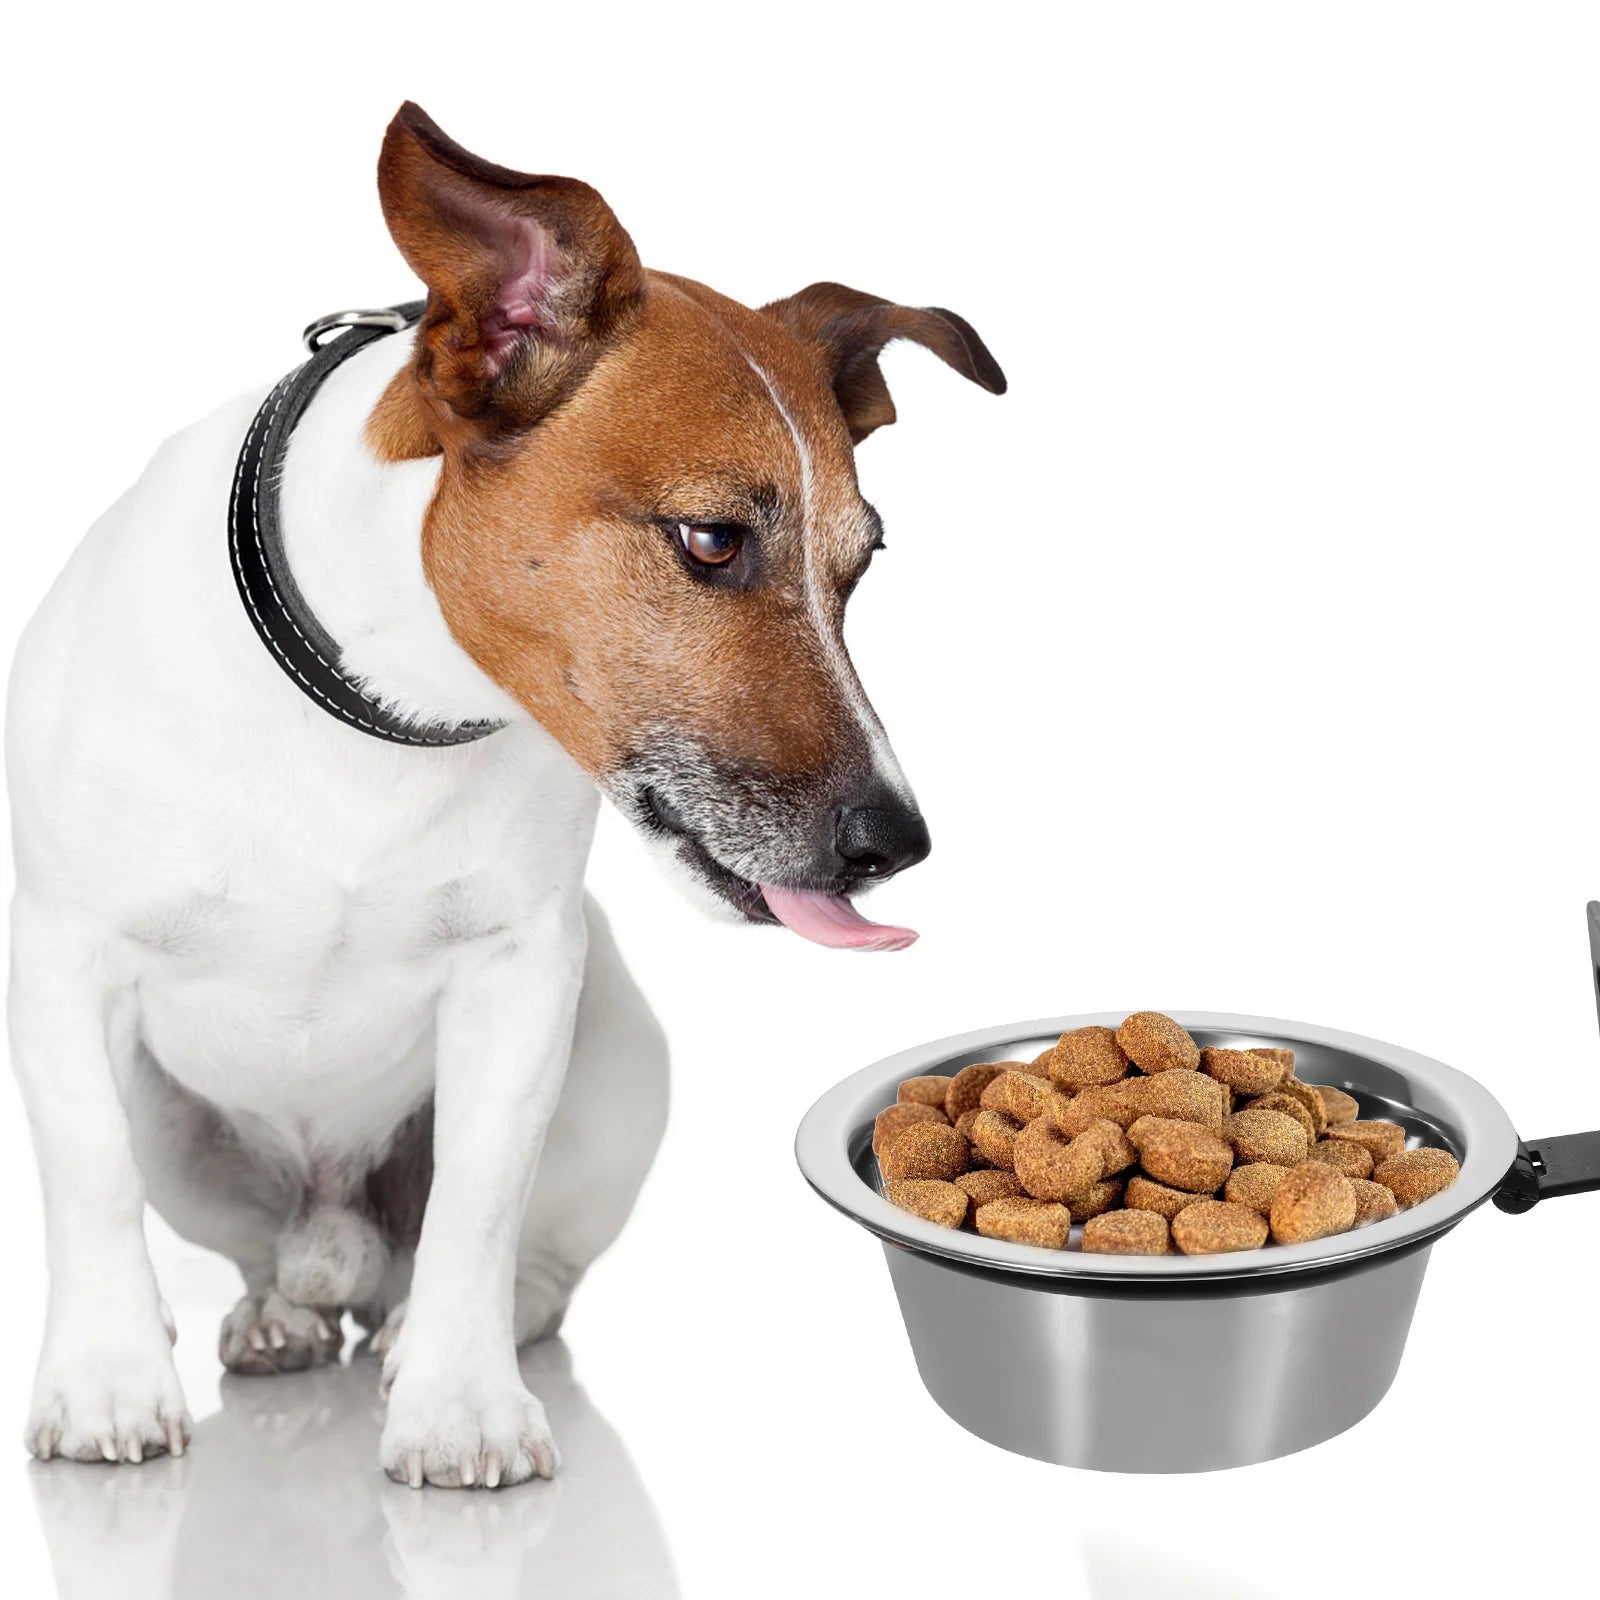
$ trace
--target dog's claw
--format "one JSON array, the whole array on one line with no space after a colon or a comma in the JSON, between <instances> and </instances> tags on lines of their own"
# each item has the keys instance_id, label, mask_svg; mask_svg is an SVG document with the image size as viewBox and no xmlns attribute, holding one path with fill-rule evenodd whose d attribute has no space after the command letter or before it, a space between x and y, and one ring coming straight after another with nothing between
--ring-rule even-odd
<instances>
[{"instance_id":1,"label":"dog's claw","mask_svg":"<svg viewBox=\"0 0 1600 1600\"><path fill-rule=\"evenodd\" d=\"M107 1462L114 1463L118 1461L118 1453L114 1436L106 1435L99 1438L97 1442L102 1458Z\"/></svg>"},{"instance_id":2,"label":"dog's claw","mask_svg":"<svg viewBox=\"0 0 1600 1600\"><path fill-rule=\"evenodd\" d=\"M280 1350L286 1347L288 1341L286 1331L281 1323L273 1322L268 1328L268 1337L273 1349Z\"/></svg>"},{"instance_id":3,"label":"dog's claw","mask_svg":"<svg viewBox=\"0 0 1600 1600\"><path fill-rule=\"evenodd\" d=\"M502 1470L502 1465L499 1452L491 1450L486 1454L485 1461L484 1483L487 1488L492 1489L498 1488L501 1480Z\"/></svg>"},{"instance_id":4,"label":"dog's claw","mask_svg":"<svg viewBox=\"0 0 1600 1600\"><path fill-rule=\"evenodd\" d=\"M169 1453L175 1458L183 1456L186 1446L182 1424L176 1419L167 1419L164 1424L164 1432Z\"/></svg>"},{"instance_id":5,"label":"dog's claw","mask_svg":"<svg viewBox=\"0 0 1600 1600\"><path fill-rule=\"evenodd\" d=\"M58 1430L49 1426L38 1434L35 1441L35 1450L39 1460L48 1461L53 1457L60 1438Z\"/></svg>"},{"instance_id":6,"label":"dog's claw","mask_svg":"<svg viewBox=\"0 0 1600 1600\"><path fill-rule=\"evenodd\" d=\"M259 1327L252 1327L248 1330L247 1339L251 1348L259 1352L264 1352L267 1348L265 1336Z\"/></svg>"},{"instance_id":7,"label":"dog's claw","mask_svg":"<svg viewBox=\"0 0 1600 1600\"><path fill-rule=\"evenodd\" d=\"M461 1485L469 1488L475 1486L476 1478L473 1456L471 1452L463 1452L458 1459L458 1468Z\"/></svg>"},{"instance_id":8,"label":"dog's claw","mask_svg":"<svg viewBox=\"0 0 1600 1600\"><path fill-rule=\"evenodd\" d=\"M126 1458L130 1463L137 1464L142 1463L144 1456L143 1441L137 1435L129 1439L126 1448Z\"/></svg>"},{"instance_id":9,"label":"dog's claw","mask_svg":"<svg viewBox=\"0 0 1600 1600\"><path fill-rule=\"evenodd\" d=\"M333 1338L333 1330L326 1317L319 1313L316 1317L315 1324L319 1338L326 1342Z\"/></svg>"},{"instance_id":10,"label":"dog's claw","mask_svg":"<svg viewBox=\"0 0 1600 1600\"><path fill-rule=\"evenodd\" d=\"M423 1452L419 1449L411 1451L408 1457L407 1472L407 1481L412 1489L422 1489L424 1480Z\"/></svg>"}]
</instances>

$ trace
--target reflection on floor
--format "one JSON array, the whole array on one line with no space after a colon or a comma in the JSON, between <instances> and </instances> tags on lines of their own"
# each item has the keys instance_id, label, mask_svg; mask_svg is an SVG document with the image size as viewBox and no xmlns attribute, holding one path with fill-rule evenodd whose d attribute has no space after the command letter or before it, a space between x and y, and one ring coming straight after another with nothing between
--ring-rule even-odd
<instances>
[{"instance_id":1,"label":"reflection on floor","mask_svg":"<svg viewBox=\"0 0 1600 1600\"><path fill-rule=\"evenodd\" d=\"M545 1403L564 1457L557 1480L493 1492L408 1489L389 1482L374 1465L381 1415L377 1362L368 1357L308 1374L224 1379L222 1411L200 1422L188 1455L133 1468L34 1463L31 1482L62 1600L323 1600L395 1600L518 1600L531 1595L557 1600L675 1600L679 1593L664 1536L644 1486L621 1441L573 1380L567 1346L552 1339L522 1353L524 1379Z\"/></svg>"}]
</instances>

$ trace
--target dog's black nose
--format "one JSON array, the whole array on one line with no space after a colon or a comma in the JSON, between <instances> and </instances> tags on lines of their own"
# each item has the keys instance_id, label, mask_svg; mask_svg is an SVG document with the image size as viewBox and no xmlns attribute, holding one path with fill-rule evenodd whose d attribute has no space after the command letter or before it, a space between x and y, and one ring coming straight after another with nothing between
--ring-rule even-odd
<instances>
[{"instance_id":1,"label":"dog's black nose","mask_svg":"<svg viewBox=\"0 0 1600 1600\"><path fill-rule=\"evenodd\" d=\"M927 826L921 814L889 795L867 804L841 807L835 817L835 849L844 862L844 875L852 879L885 878L919 862L929 854L931 842Z\"/></svg>"}]
</instances>

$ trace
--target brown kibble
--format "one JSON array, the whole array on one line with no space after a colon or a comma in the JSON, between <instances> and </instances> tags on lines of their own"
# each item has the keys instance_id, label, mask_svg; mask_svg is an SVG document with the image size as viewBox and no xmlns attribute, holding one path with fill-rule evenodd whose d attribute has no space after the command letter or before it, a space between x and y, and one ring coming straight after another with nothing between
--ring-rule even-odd
<instances>
[{"instance_id":1,"label":"brown kibble","mask_svg":"<svg viewBox=\"0 0 1600 1600\"><path fill-rule=\"evenodd\" d=\"M1138 1012L1128 1017L1116 1033L1116 1043L1143 1072L1152 1074L1171 1069L1195 1069L1200 1063L1200 1048L1185 1029L1172 1018L1158 1012Z\"/></svg>"},{"instance_id":2,"label":"brown kibble","mask_svg":"<svg viewBox=\"0 0 1600 1600\"><path fill-rule=\"evenodd\" d=\"M1018 1071L1006 1071L997 1076L984 1090L980 1100L981 1108L1002 1111L1024 1124L1048 1113L1060 1094L1045 1077Z\"/></svg>"},{"instance_id":3,"label":"brown kibble","mask_svg":"<svg viewBox=\"0 0 1600 1600\"><path fill-rule=\"evenodd\" d=\"M918 1179L938 1179L947 1181L966 1171L969 1165L968 1143L955 1129L940 1123L918 1123L902 1129L886 1141L878 1159L885 1180Z\"/></svg>"},{"instance_id":4,"label":"brown kibble","mask_svg":"<svg viewBox=\"0 0 1600 1600\"><path fill-rule=\"evenodd\" d=\"M1351 1179L1351 1185L1356 1195L1357 1212L1354 1226L1359 1227L1395 1216L1399 1208L1393 1193L1383 1185L1360 1179Z\"/></svg>"},{"instance_id":5,"label":"brown kibble","mask_svg":"<svg viewBox=\"0 0 1600 1600\"><path fill-rule=\"evenodd\" d=\"M1117 1206L1123 1195L1124 1186L1121 1180L1113 1178L1098 1183L1083 1196L1075 1197L1065 1202L1073 1222L1081 1223L1110 1211Z\"/></svg>"},{"instance_id":6,"label":"brown kibble","mask_svg":"<svg viewBox=\"0 0 1600 1600\"><path fill-rule=\"evenodd\" d=\"M1236 1168L1230 1175L1224 1187L1224 1196L1227 1201L1252 1207L1265 1217L1270 1214L1272 1201L1283 1178L1289 1170L1287 1166L1265 1162L1254 1162Z\"/></svg>"},{"instance_id":7,"label":"brown kibble","mask_svg":"<svg viewBox=\"0 0 1600 1600\"><path fill-rule=\"evenodd\" d=\"M1291 1076L1286 1076L1274 1093L1286 1095L1292 1098L1306 1111L1311 1123L1310 1131L1313 1141L1325 1133L1328 1122L1324 1103L1314 1087L1303 1084Z\"/></svg>"},{"instance_id":8,"label":"brown kibble","mask_svg":"<svg viewBox=\"0 0 1600 1600\"><path fill-rule=\"evenodd\" d=\"M1200 1072L1171 1071L1129 1081L1126 1086L1127 1099L1137 1108L1139 1114L1193 1122L1218 1130L1230 1110L1231 1100L1230 1090L1216 1080Z\"/></svg>"},{"instance_id":9,"label":"brown kibble","mask_svg":"<svg viewBox=\"0 0 1600 1600\"><path fill-rule=\"evenodd\" d=\"M1316 1141L1318 1134L1316 1123L1310 1110L1302 1101L1281 1089L1249 1101L1243 1109L1271 1111L1292 1117L1305 1131L1308 1146Z\"/></svg>"},{"instance_id":10,"label":"brown kibble","mask_svg":"<svg viewBox=\"0 0 1600 1600\"><path fill-rule=\"evenodd\" d=\"M884 1196L898 1208L941 1226L954 1229L960 1227L967 1217L969 1196L953 1183L937 1180L912 1179L885 1182Z\"/></svg>"},{"instance_id":11,"label":"brown kibble","mask_svg":"<svg viewBox=\"0 0 1600 1600\"><path fill-rule=\"evenodd\" d=\"M1016 1137L1014 1143L1014 1168L1017 1178L1029 1195L1037 1199L1061 1201L1085 1195L1105 1176L1102 1146L1091 1133L1071 1141L1046 1119L1040 1119L1027 1125Z\"/></svg>"},{"instance_id":12,"label":"brown kibble","mask_svg":"<svg viewBox=\"0 0 1600 1600\"><path fill-rule=\"evenodd\" d=\"M1196 1193L1183 1190L1161 1183L1142 1175L1135 1175L1126 1182L1126 1206L1131 1209L1152 1211L1170 1221L1182 1210L1200 1200L1213 1198L1212 1193Z\"/></svg>"},{"instance_id":13,"label":"brown kibble","mask_svg":"<svg viewBox=\"0 0 1600 1600\"><path fill-rule=\"evenodd\" d=\"M973 1064L963 1068L953 1076L946 1095L944 1110L950 1122L955 1123L966 1111L979 1109L983 1091L995 1077L1006 1071L1025 1070L1023 1063L1013 1062Z\"/></svg>"},{"instance_id":14,"label":"brown kibble","mask_svg":"<svg viewBox=\"0 0 1600 1600\"><path fill-rule=\"evenodd\" d=\"M914 1102L906 1102L893 1105L880 1112L875 1120L872 1147L875 1155L881 1155L883 1146L888 1139L906 1127L919 1123L946 1125L946 1115L938 1108Z\"/></svg>"},{"instance_id":15,"label":"brown kibble","mask_svg":"<svg viewBox=\"0 0 1600 1600\"><path fill-rule=\"evenodd\" d=\"M1270 1209L1271 1237L1281 1245L1308 1242L1346 1231L1354 1225L1357 1209L1355 1191L1345 1174L1323 1162L1308 1160L1294 1167L1281 1181Z\"/></svg>"},{"instance_id":16,"label":"brown kibble","mask_svg":"<svg viewBox=\"0 0 1600 1600\"><path fill-rule=\"evenodd\" d=\"M952 1078L944 1075L925 1075L906 1080L899 1085L897 1103L914 1103L930 1105L943 1111L946 1097Z\"/></svg>"},{"instance_id":17,"label":"brown kibble","mask_svg":"<svg viewBox=\"0 0 1600 1600\"><path fill-rule=\"evenodd\" d=\"M1013 1173L996 1169L985 1169L965 1173L953 1180L955 1186L969 1196L969 1205L965 1220L971 1222L978 1207L996 1200L1020 1196L1024 1191Z\"/></svg>"},{"instance_id":18,"label":"brown kibble","mask_svg":"<svg viewBox=\"0 0 1600 1600\"><path fill-rule=\"evenodd\" d=\"M1102 1155L1103 1176L1109 1176L1123 1171L1136 1163L1138 1156L1124 1129L1111 1120L1101 1119L1090 1123L1078 1137L1097 1145Z\"/></svg>"},{"instance_id":19,"label":"brown kibble","mask_svg":"<svg viewBox=\"0 0 1600 1600\"><path fill-rule=\"evenodd\" d=\"M1307 1085L1315 1090L1324 1107L1329 1127L1351 1123L1359 1116L1359 1104L1353 1096L1335 1087L1324 1085Z\"/></svg>"},{"instance_id":20,"label":"brown kibble","mask_svg":"<svg viewBox=\"0 0 1600 1600\"><path fill-rule=\"evenodd\" d=\"M1127 1132L1138 1153L1145 1173L1165 1184L1195 1193L1215 1191L1225 1180L1233 1164L1234 1149L1226 1139L1196 1123L1142 1115Z\"/></svg>"},{"instance_id":21,"label":"brown kibble","mask_svg":"<svg viewBox=\"0 0 1600 1600\"><path fill-rule=\"evenodd\" d=\"M1251 1053L1261 1055L1272 1059L1282 1066L1285 1081L1293 1076L1295 1063L1295 1052L1287 1047L1251 1047Z\"/></svg>"},{"instance_id":22,"label":"brown kibble","mask_svg":"<svg viewBox=\"0 0 1600 1600\"><path fill-rule=\"evenodd\" d=\"M1225 1120L1221 1133L1231 1143L1240 1163L1270 1162L1287 1167L1296 1166L1305 1159L1311 1141L1306 1131L1296 1119L1277 1111L1248 1109L1232 1115Z\"/></svg>"},{"instance_id":23,"label":"brown kibble","mask_svg":"<svg viewBox=\"0 0 1600 1600\"><path fill-rule=\"evenodd\" d=\"M1023 1126L1020 1122L1004 1113L991 1110L979 1110L972 1124L969 1136L974 1149L992 1166L1009 1172L1014 1166L1013 1145Z\"/></svg>"},{"instance_id":24,"label":"brown kibble","mask_svg":"<svg viewBox=\"0 0 1600 1600\"><path fill-rule=\"evenodd\" d=\"M1373 1174L1373 1181L1393 1192L1400 1209L1406 1210L1428 1199L1453 1184L1459 1174L1459 1163L1453 1154L1441 1149L1428 1147L1402 1151L1379 1164Z\"/></svg>"},{"instance_id":25,"label":"brown kibble","mask_svg":"<svg viewBox=\"0 0 1600 1600\"><path fill-rule=\"evenodd\" d=\"M1200 1070L1240 1095L1257 1096L1274 1090L1284 1077L1283 1064L1263 1052L1212 1047L1201 1051Z\"/></svg>"},{"instance_id":26,"label":"brown kibble","mask_svg":"<svg viewBox=\"0 0 1600 1600\"><path fill-rule=\"evenodd\" d=\"M955 1124L956 1131L970 1141L971 1137L971 1127L979 1114L979 1109L975 1108L962 1114Z\"/></svg>"},{"instance_id":27,"label":"brown kibble","mask_svg":"<svg viewBox=\"0 0 1600 1600\"><path fill-rule=\"evenodd\" d=\"M1072 1091L1115 1083L1128 1075L1129 1058L1120 1045L1115 1030L1101 1026L1089 1026L1064 1033L1051 1053L1048 1064L1049 1077L1058 1087Z\"/></svg>"},{"instance_id":28,"label":"brown kibble","mask_svg":"<svg viewBox=\"0 0 1600 1600\"><path fill-rule=\"evenodd\" d=\"M996 1200L979 1207L974 1218L977 1229L982 1236L1053 1249L1064 1249L1070 1236L1071 1218L1065 1207L1057 1203L1022 1196Z\"/></svg>"},{"instance_id":29,"label":"brown kibble","mask_svg":"<svg viewBox=\"0 0 1600 1600\"><path fill-rule=\"evenodd\" d=\"M1362 1144L1351 1141L1327 1138L1315 1143L1308 1152L1308 1159L1322 1161L1342 1172L1352 1180L1371 1178L1375 1163L1371 1154Z\"/></svg>"},{"instance_id":30,"label":"brown kibble","mask_svg":"<svg viewBox=\"0 0 1600 1600\"><path fill-rule=\"evenodd\" d=\"M1329 1127L1327 1137L1332 1140L1350 1140L1363 1146L1372 1156L1375 1163L1380 1163L1400 1153L1405 1147L1406 1132L1403 1128L1391 1122L1379 1120L1358 1121Z\"/></svg>"},{"instance_id":31,"label":"brown kibble","mask_svg":"<svg viewBox=\"0 0 1600 1600\"><path fill-rule=\"evenodd\" d=\"M1185 1207L1171 1222L1172 1239L1181 1252L1191 1255L1223 1253L1258 1249L1265 1243L1268 1233L1267 1220L1252 1207L1231 1202L1206 1199Z\"/></svg>"},{"instance_id":32,"label":"brown kibble","mask_svg":"<svg viewBox=\"0 0 1600 1600\"><path fill-rule=\"evenodd\" d=\"M1167 1221L1158 1213L1146 1210L1122 1210L1103 1213L1085 1221L1082 1238L1082 1250L1087 1253L1163 1255L1170 1253L1170 1231Z\"/></svg>"},{"instance_id":33,"label":"brown kibble","mask_svg":"<svg viewBox=\"0 0 1600 1600\"><path fill-rule=\"evenodd\" d=\"M1109 1120L1126 1129L1138 1115L1137 1098L1144 1085L1151 1080L1130 1078L1113 1085L1088 1087L1069 1100L1064 1093L1055 1104L1051 1113L1057 1127L1074 1138L1095 1120Z\"/></svg>"}]
</instances>

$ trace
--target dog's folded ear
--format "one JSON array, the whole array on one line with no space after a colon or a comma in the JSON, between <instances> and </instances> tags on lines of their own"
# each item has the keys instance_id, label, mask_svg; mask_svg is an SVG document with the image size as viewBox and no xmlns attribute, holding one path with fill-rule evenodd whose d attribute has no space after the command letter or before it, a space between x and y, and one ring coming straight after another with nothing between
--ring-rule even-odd
<instances>
[{"instance_id":1,"label":"dog's folded ear","mask_svg":"<svg viewBox=\"0 0 1600 1600\"><path fill-rule=\"evenodd\" d=\"M977 333L963 318L945 309L905 307L839 284L822 282L761 308L816 354L829 378L854 444L858 443L879 427L895 421L896 411L877 358L886 344L897 339L908 339L929 349L960 374L994 394L1003 394L1007 386L1003 372Z\"/></svg>"},{"instance_id":2,"label":"dog's folded ear","mask_svg":"<svg viewBox=\"0 0 1600 1600\"><path fill-rule=\"evenodd\" d=\"M462 418L488 429L525 428L568 394L606 345L628 326L644 293L645 275L632 242L602 197L586 184L565 177L524 175L485 161L458 146L414 103L406 102L386 131L378 168L379 195L390 233L407 262L428 288L428 302L419 330L416 374L419 385Z\"/></svg>"}]
</instances>

